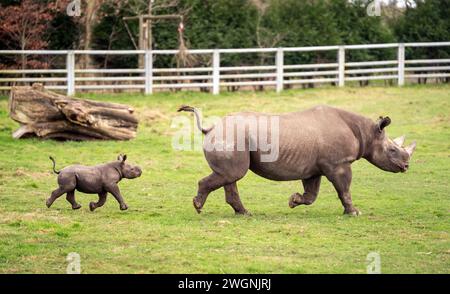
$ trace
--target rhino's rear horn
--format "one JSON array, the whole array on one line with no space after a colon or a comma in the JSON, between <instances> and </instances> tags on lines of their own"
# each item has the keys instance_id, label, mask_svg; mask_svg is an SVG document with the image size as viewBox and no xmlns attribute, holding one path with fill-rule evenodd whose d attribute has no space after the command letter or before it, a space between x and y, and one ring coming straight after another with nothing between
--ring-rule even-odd
<instances>
[{"instance_id":1,"label":"rhino's rear horn","mask_svg":"<svg viewBox=\"0 0 450 294\"><path fill-rule=\"evenodd\" d=\"M378 131L380 132L391 123L391 119L388 117L384 117L380 116L378 122L377 121Z\"/></svg>"},{"instance_id":2,"label":"rhino's rear horn","mask_svg":"<svg viewBox=\"0 0 450 294\"><path fill-rule=\"evenodd\" d=\"M405 135L403 135L399 137L394 139L393 141L397 146L402 147L404 143L405 139Z\"/></svg>"}]
</instances>

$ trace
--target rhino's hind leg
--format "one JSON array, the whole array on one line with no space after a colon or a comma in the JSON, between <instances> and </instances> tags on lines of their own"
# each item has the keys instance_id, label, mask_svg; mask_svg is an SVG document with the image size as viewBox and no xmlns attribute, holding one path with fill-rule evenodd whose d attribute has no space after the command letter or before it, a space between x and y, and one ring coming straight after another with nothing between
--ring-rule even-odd
<instances>
[{"instance_id":1,"label":"rhino's hind leg","mask_svg":"<svg viewBox=\"0 0 450 294\"><path fill-rule=\"evenodd\" d=\"M359 210L355 207L353 205L350 190L350 186L352 178L352 173L351 169L350 164L346 165L342 165L336 168L328 174L326 176L332 183L337 192L342 204L344 207L344 214L356 216L361 214Z\"/></svg>"},{"instance_id":2,"label":"rhino's hind leg","mask_svg":"<svg viewBox=\"0 0 450 294\"><path fill-rule=\"evenodd\" d=\"M47 199L46 204L46 205L49 209L54 202L54 201L68 191L64 190L64 188L60 187L59 187L51 193L51 196Z\"/></svg>"},{"instance_id":3,"label":"rhino's hind leg","mask_svg":"<svg viewBox=\"0 0 450 294\"><path fill-rule=\"evenodd\" d=\"M316 199L318 195L319 189L320 188L321 176L317 176L308 179L302 180L303 185L304 189L304 194L302 195L298 193L295 193L290 197L289 202L289 208L293 208L299 205L311 205Z\"/></svg>"},{"instance_id":4,"label":"rhino's hind leg","mask_svg":"<svg viewBox=\"0 0 450 294\"><path fill-rule=\"evenodd\" d=\"M234 210L236 214L249 215L251 215L244 207L240 199L236 182L224 186L226 201Z\"/></svg>"},{"instance_id":5,"label":"rhino's hind leg","mask_svg":"<svg viewBox=\"0 0 450 294\"><path fill-rule=\"evenodd\" d=\"M90 202L89 206L90 210L90 211L94 211L97 208L101 207L105 204L107 197L107 192L103 192L98 194L99 198L98 202Z\"/></svg>"},{"instance_id":6,"label":"rhino's hind leg","mask_svg":"<svg viewBox=\"0 0 450 294\"><path fill-rule=\"evenodd\" d=\"M214 191L228 183L229 183L225 178L218 174L214 172L212 174L206 177L199 181L199 186L197 195L193 200L193 204L195 208L198 213L201 213L201 210L209 194Z\"/></svg>"},{"instance_id":7,"label":"rhino's hind leg","mask_svg":"<svg viewBox=\"0 0 450 294\"><path fill-rule=\"evenodd\" d=\"M71 205L74 210L81 208L81 205L76 202L75 197L75 191L69 191L68 193L67 191L66 199Z\"/></svg>"},{"instance_id":8,"label":"rhino's hind leg","mask_svg":"<svg viewBox=\"0 0 450 294\"><path fill-rule=\"evenodd\" d=\"M61 196L66 193L68 193L75 190L76 186L76 179L75 175L71 174L63 174L61 173L58 177L58 181L59 187L55 190L53 191L51 195L46 201L46 205L49 209L50 208L54 201Z\"/></svg>"},{"instance_id":9,"label":"rhino's hind leg","mask_svg":"<svg viewBox=\"0 0 450 294\"><path fill-rule=\"evenodd\" d=\"M234 184L243 177L244 177L248 170L250 165L250 156L249 152L235 151L220 151L215 150L211 151L205 151L205 157L209 165L213 171L213 173L199 181L198 186L198 191L197 195L193 200L193 204L197 212L200 213L209 194L217 189L226 185ZM245 210L240 202L235 201L236 196L233 196L233 208L237 208L242 214ZM229 195L238 195L236 185L236 189L231 187L230 191L234 190L236 192ZM207 135L210 136L211 132Z\"/></svg>"}]
</instances>

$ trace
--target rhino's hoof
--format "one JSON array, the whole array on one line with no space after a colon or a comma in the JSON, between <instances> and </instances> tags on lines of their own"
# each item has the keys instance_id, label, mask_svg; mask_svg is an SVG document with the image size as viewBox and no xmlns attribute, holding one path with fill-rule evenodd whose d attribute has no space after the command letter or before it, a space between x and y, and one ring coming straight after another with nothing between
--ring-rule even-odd
<instances>
[{"instance_id":1,"label":"rhino's hoof","mask_svg":"<svg viewBox=\"0 0 450 294\"><path fill-rule=\"evenodd\" d=\"M252 215L249 211L245 210L243 211L235 211L235 215L238 215L247 216L251 217Z\"/></svg>"},{"instance_id":2,"label":"rhino's hoof","mask_svg":"<svg viewBox=\"0 0 450 294\"><path fill-rule=\"evenodd\" d=\"M81 206L82 205L78 204L74 206L72 206L73 211L74 210L77 210L81 208Z\"/></svg>"},{"instance_id":3,"label":"rhino's hoof","mask_svg":"<svg viewBox=\"0 0 450 294\"><path fill-rule=\"evenodd\" d=\"M123 211L128 209L128 206L125 204L124 204L120 206L120 210L122 210Z\"/></svg>"},{"instance_id":4,"label":"rhino's hoof","mask_svg":"<svg viewBox=\"0 0 450 294\"><path fill-rule=\"evenodd\" d=\"M90 211L94 211L96 208L96 206L94 202L90 202L89 207Z\"/></svg>"},{"instance_id":5,"label":"rhino's hoof","mask_svg":"<svg viewBox=\"0 0 450 294\"><path fill-rule=\"evenodd\" d=\"M197 201L195 197L193 199L193 205L199 215L201 212L201 208L202 208L200 203Z\"/></svg>"},{"instance_id":6,"label":"rhino's hoof","mask_svg":"<svg viewBox=\"0 0 450 294\"><path fill-rule=\"evenodd\" d=\"M359 216L363 214L359 211L360 210L355 209L348 211L344 211L344 215L353 216Z\"/></svg>"},{"instance_id":7,"label":"rhino's hoof","mask_svg":"<svg viewBox=\"0 0 450 294\"><path fill-rule=\"evenodd\" d=\"M300 205L301 199L301 195L299 193L295 193L293 194L292 194L289 200L289 206L290 208L294 208L299 205Z\"/></svg>"},{"instance_id":8,"label":"rhino's hoof","mask_svg":"<svg viewBox=\"0 0 450 294\"><path fill-rule=\"evenodd\" d=\"M51 203L48 199L46 202L47 209L48 208L50 208L52 204Z\"/></svg>"}]
</instances>

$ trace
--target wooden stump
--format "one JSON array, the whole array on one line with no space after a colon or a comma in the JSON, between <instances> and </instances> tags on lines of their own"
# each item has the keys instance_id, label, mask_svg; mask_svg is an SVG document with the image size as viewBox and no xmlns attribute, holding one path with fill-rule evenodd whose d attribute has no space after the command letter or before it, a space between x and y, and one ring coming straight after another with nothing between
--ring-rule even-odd
<instances>
[{"instance_id":1,"label":"wooden stump","mask_svg":"<svg viewBox=\"0 0 450 294\"><path fill-rule=\"evenodd\" d=\"M13 138L20 138L36 136L42 138L48 138L64 140L91 140L95 139L106 140L128 140L135 137L138 123L137 118L133 115L134 109L126 105L71 98L49 91L45 90L42 84L35 84L31 87L14 87L11 91L9 102L9 110L11 118L21 124L21 127L13 133Z\"/></svg>"}]
</instances>

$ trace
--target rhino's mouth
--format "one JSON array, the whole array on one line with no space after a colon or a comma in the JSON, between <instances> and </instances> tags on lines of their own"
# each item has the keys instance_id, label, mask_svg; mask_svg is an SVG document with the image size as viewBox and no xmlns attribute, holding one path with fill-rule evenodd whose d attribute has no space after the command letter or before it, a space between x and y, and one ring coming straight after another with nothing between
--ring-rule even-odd
<instances>
[{"instance_id":1,"label":"rhino's mouth","mask_svg":"<svg viewBox=\"0 0 450 294\"><path fill-rule=\"evenodd\" d=\"M403 164L397 164L397 165L402 173L404 173L408 170L409 166L409 164L407 163Z\"/></svg>"},{"instance_id":2,"label":"rhino's mouth","mask_svg":"<svg viewBox=\"0 0 450 294\"><path fill-rule=\"evenodd\" d=\"M409 163L408 162L404 163L397 161L393 161L391 162L395 164L394 165L398 168L398 171L396 172L401 172L403 173L407 171L409 167Z\"/></svg>"}]
</instances>

